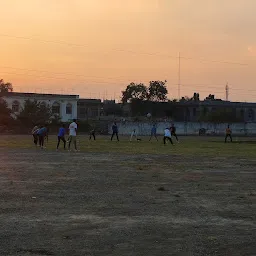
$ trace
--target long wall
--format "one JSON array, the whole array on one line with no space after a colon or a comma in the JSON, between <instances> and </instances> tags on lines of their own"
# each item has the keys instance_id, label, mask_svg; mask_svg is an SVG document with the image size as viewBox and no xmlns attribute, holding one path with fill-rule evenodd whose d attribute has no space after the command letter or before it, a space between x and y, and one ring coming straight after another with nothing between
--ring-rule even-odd
<instances>
[{"instance_id":1,"label":"long wall","mask_svg":"<svg viewBox=\"0 0 256 256\"><path fill-rule=\"evenodd\" d=\"M199 135L199 128L205 128L207 134L212 134L223 135L228 124L216 124L208 123L186 122L188 123L180 122L176 122L175 125L177 134L182 135ZM128 122L124 123L118 123L119 133L121 135L130 135L134 128L137 132L140 136L146 135L150 135L152 126L152 124L148 122ZM238 123L234 124L231 124L230 127L232 130L233 134L242 135L256 135L256 123ZM171 126L171 124L167 122L158 122L157 125L157 132L160 136L164 133L164 129ZM109 133L113 132L112 131L112 124L109 125Z\"/></svg>"}]
</instances>

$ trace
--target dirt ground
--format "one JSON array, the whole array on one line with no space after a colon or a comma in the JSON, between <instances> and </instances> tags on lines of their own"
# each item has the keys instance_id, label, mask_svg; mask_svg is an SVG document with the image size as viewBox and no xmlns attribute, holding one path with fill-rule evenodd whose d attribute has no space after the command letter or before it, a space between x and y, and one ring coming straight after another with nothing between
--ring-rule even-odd
<instances>
[{"instance_id":1,"label":"dirt ground","mask_svg":"<svg viewBox=\"0 0 256 256\"><path fill-rule=\"evenodd\" d=\"M1 184L0 197L0 255L19 255L23 256L38 255L104 256L183 255L189 256L226 255L235 256L256 255L256 159L214 157L208 158L170 154L164 155L101 153L88 153L82 152L74 153L52 152L29 149L8 149L0 148L0 180Z\"/></svg>"}]
</instances>

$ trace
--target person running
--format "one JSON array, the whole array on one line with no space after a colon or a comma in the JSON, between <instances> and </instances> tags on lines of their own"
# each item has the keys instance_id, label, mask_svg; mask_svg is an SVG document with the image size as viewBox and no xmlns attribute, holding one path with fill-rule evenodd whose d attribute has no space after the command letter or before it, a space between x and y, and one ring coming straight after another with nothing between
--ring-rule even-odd
<instances>
[{"instance_id":1,"label":"person running","mask_svg":"<svg viewBox=\"0 0 256 256\"><path fill-rule=\"evenodd\" d=\"M119 142L118 132L118 128L116 122L114 122L114 124L112 126L112 132L111 140L112 142L113 138L115 134L117 139Z\"/></svg>"},{"instance_id":2,"label":"person running","mask_svg":"<svg viewBox=\"0 0 256 256\"><path fill-rule=\"evenodd\" d=\"M33 140L36 147L38 143L38 137L37 133L39 129L39 128L36 124L32 130L32 132Z\"/></svg>"},{"instance_id":3,"label":"person running","mask_svg":"<svg viewBox=\"0 0 256 256\"><path fill-rule=\"evenodd\" d=\"M59 128L58 138L57 149L58 151L59 147L60 141L63 141L64 145L64 150L66 149L66 145L65 132L66 134L65 124L63 124L62 127Z\"/></svg>"},{"instance_id":4,"label":"person running","mask_svg":"<svg viewBox=\"0 0 256 256\"><path fill-rule=\"evenodd\" d=\"M138 140L137 135L136 129L133 129L133 130L130 137L130 141L134 140L133 139L134 136L136 140Z\"/></svg>"},{"instance_id":5,"label":"person running","mask_svg":"<svg viewBox=\"0 0 256 256\"><path fill-rule=\"evenodd\" d=\"M95 142L96 138L95 132L96 133L95 129L92 129L90 132L89 140L91 140L93 138Z\"/></svg>"},{"instance_id":6,"label":"person running","mask_svg":"<svg viewBox=\"0 0 256 256\"><path fill-rule=\"evenodd\" d=\"M177 142L179 142L176 132L176 128L173 123L172 126L170 128L171 132L171 136L174 136L175 137Z\"/></svg>"},{"instance_id":7,"label":"person running","mask_svg":"<svg viewBox=\"0 0 256 256\"><path fill-rule=\"evenodd\" d=\"M157 129L155 124L154 124L151 130L151 135L149 141L151 141L152 137L155 137L158 142L157 133Z\"/></svg>"},{"instance_id":8,"label":"person running","mask_svg":"<svg viewBox=\"0 0 256 256\"><path fill-rule=\"evenodd\" d=\"M171 132L169 128L166 128L164 131L164 139L163 137L164 146L166 144L166 140L169 140L173 146L173 142L171 138Z\"/></svg>"},{"instance_id":9,"label":"person running","mask_svg":"<svg viewBox=\"0 0 256 256\"><path fill-rule=\"evenodd\" d=\"M44 143L47 132L47 129L45 125L43 126L41 126L39 130L37 132L38 137L39 141L39 145L42 150L44 147Z\"/></svg>"},{"instance_id":10,"label":"person running","mask_svg":"<svg viewBox=\"0 0 256 256\"><path fill-rule=\"evenodd\" d=\"M227 138L230 138L231 143L232 141L232 129L231 131L229 124L226 129L225 144L227 142Z\"/></svg>"},{"instance_id":11,"label":"person running","mask_svg":"<svg viewBox=\"0 0 256 256\"><path fill-rule=\"evenodd\" d=\"M71 143L73 142L75 150L76 152L77 150L77 146L76 139L77 131L78 125L77 127L76 119L73 119L73 121L69 126L69 137L68 142L69 140L68 149L70 152Z\"/></svg>"},{"instance_id":12,"label":"person running","mask_svg":"<svg viewBox=\"0 0 256 256\"><path fill-rule=\"evenodd\" d=\"M142 141L140 140L142 139L138 138L138 134L136 130L137 129L133 129L133 130L130 137L130 141L134 140L133 139L134 136L136 140L137 141Z\"/></svg>"}]
</instances>

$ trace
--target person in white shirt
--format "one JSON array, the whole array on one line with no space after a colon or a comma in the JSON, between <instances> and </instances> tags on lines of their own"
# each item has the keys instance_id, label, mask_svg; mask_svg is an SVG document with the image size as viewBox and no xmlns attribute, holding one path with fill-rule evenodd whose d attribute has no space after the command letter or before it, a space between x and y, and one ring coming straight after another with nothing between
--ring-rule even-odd
<instances>
[{"instance_id":1,"label":"person in white shirt","mask_svg":"<svg viewBox=\"0 0 256 256\"><path fill-rule=\"evenodd\" d=\"M169 140L173 146L173 142L171 138L171 132L169 128L166 128L164 131L164 139L163 140L164 144L166 144L166 140Z\"/></svg>"},{"instance_id":2,"label":"person in white shirt","mask_svg":"<svg viewBox=\"0 0 256 256\"><path fill-rule=\"evenodd\" d=\"M130 137L130 140L131 142L134 136L137 141L137 138L138 140L137 135L136 129L133 129L133 130Z\"/></svg>"},{"instance_id":3,"label":"person in white shirt","mask_svg":"<svg viewBox=\"0 0 256 256\"><path fill-rule=\"evenodd\" d=\"M69 140L68 150L70 151L71 142L75 143L74 144L75 150L77 151L76 137L77 133L77 126L76 119L74 119L72 123L69 126L69 137L68 142Z\"/></svg>"}]
</instances>

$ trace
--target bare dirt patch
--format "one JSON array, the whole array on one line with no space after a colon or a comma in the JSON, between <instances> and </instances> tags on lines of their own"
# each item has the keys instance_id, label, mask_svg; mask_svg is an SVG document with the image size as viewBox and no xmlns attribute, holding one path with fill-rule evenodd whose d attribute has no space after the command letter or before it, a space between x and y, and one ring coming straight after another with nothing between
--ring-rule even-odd
<instances>
[{"instance_id":1,"label":"bare dirt patch","mask_svg":"<svg viewBox=\"0 0 256 256\"><path fill-rule=\"evenodd\" d=\"M1 214L0 225L0 255L104 255L162 255L233 255L256 255L256 217L255 160L219 157L204 158L181 155L161 155L101 153L79 153L45 152L26 149L0 149Z\"/></svg>"}]
</instances>

